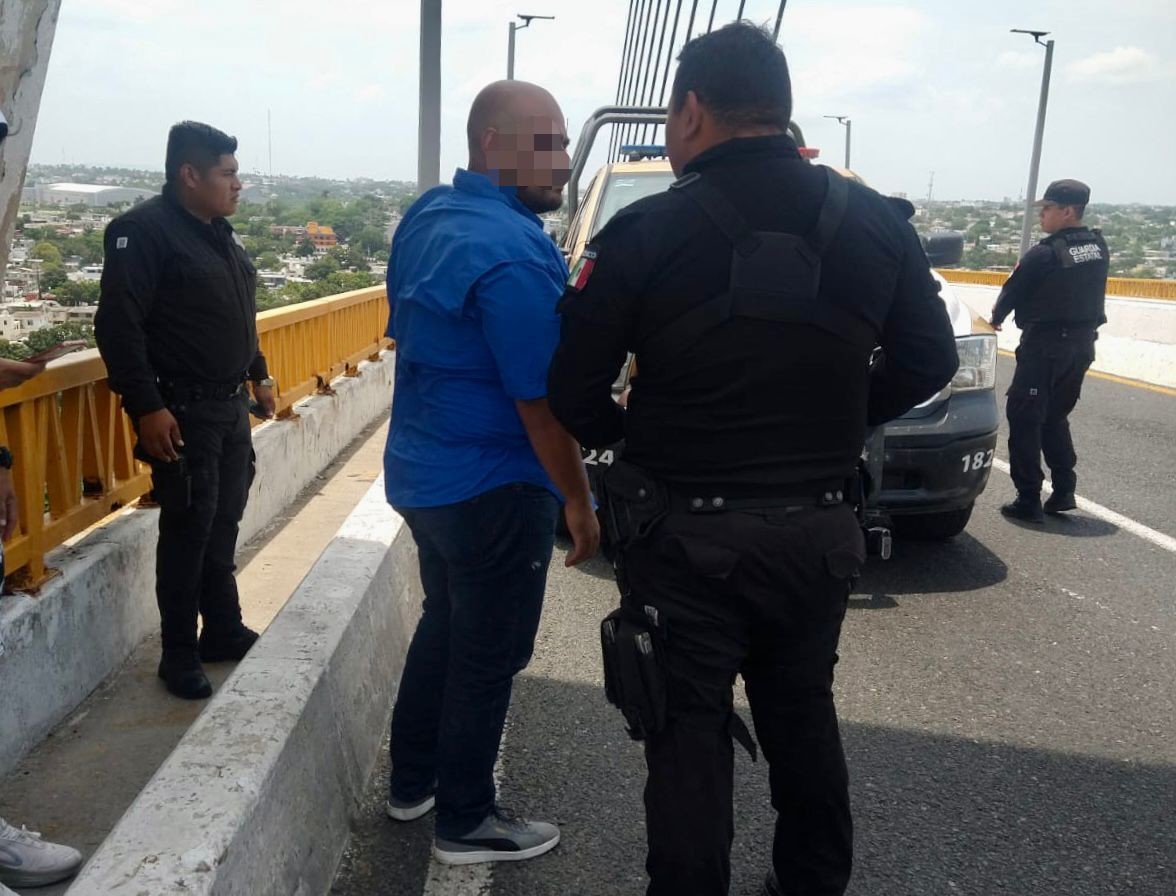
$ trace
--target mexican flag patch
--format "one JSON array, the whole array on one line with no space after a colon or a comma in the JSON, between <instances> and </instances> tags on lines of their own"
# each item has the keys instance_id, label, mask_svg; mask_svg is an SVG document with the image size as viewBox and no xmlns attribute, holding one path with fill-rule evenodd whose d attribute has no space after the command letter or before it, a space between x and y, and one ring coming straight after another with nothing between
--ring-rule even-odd
<instances>
[{"instance_id":1,"label":"mexican flag patch","mask_svg":"<svg viewBox=\"0 0 1176 896\"><path fill-rule=\"evenodd\" d=\"M594 250L586 249L572 267L567 285L569 289L579 293L585 288L593 271L597 255Z\"/></svg>"}]
</instances>

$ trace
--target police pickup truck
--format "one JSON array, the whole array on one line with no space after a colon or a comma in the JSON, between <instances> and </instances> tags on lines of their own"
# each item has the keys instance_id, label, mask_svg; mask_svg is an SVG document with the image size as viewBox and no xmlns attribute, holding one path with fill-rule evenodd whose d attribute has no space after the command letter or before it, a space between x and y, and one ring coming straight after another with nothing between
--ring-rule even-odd
<instances>
[{"instance_id":1,"label":"police pickup truck","mask_svg":"<svg viewBox=\"0 0 1176 896\"><path fill-rule=\"evenodd\" d=\"M975 503L987 484L997 441L998 415L995 388L997 347L995 334L984 319L972 313L938 272L933 271L955 333L960 365L951 383L902 417L870 433L863 455L871 484L867 504L872 518L892 527L899 536L944 540L964 531ZM596 132L604 124L631 121L664 121L664 110L614 107L600 110L588 121L575 154L568 192L569 224L561 246L572 267L590 241L617 212L635 201L669 188L675 177L661 147L622 147L623 161L607 163L594 175L581 201L576 187ZM962 236L942 233L923 238L932 265L958 264L962 251ZM582 449L594 490L603 467L613 463L622 445L599 450ZM619 399L635 366L631 361L621 372L612 390ZM805 148L801 131L793 125L792 131L806 158L814 158L817 151ZM845 176L860 180L854 173L838 169Z\"/></svg>"}]
</instances>

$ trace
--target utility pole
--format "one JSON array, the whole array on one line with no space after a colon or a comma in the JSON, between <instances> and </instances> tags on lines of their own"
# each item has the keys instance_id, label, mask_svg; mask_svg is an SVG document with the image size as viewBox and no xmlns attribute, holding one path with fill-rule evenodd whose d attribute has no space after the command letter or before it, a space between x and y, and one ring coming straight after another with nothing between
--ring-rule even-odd
<instances>
[{"instance_id":1,"label":"utility pole","mask_svg":"<svg viewBox=\"0 0 1176 896\"><path fill-rule=\"evenodd\" d=\"M419 102L418 155L418 170L417 189L419 194L440 183L441 68L441 22L442 0L421 0Z\"/></svg>"},{"instance_id":2,"label":"utility pole","mask_svg":"<svg viewBox=\"0 0 1176 896\"><path fill-rule=\"evenodd\" d=\"M0 0L4 9L0 16L0 110L4 124L0 148L0 282L5 271L16 221L56 27L61 0Z\"/></svg>"},{"instance_id":3,"label":"utility pole","mask_svg":"<svg viewBox=\"0 0 1176 896\"><path fill-rule=\"evenodd\" d=\"M1023 256L1029 247L1033 223L1039 169L1051 73L1054 40L1042 42L1041 38L1050 32L1019 29L1011 29L1011 33L1022 33L1031 35L1037 44L1045 47L1045 55L1039 100L1036 126L1030 166L1030 171L1019 254Z\"/></svg>"},{"instance_id":4,"label":"utility pole","mask_svg":"<svg viewBox=\"0 0 1176 896\"><path fill-rule=\"evenodd\" d=\"M519 25L512 21L508 27L508 49L507 72L507 80L514 80L516 36L517 31L528 28L533 20L554 20L556 16L545 16L521 14L517 14L517 18L523 20L523 24Z\"/></svg>"},{"instance_id":5,"label":"utility pole","mask_svg":"<svg viewBox=\"0 0 1176 896\"><path fill-rule=\"evenodd\" d=\"M837 115L826 115L822 117L836 120L845 127L845 143L844 166L848 171L850 167L851 132L852 124L851 119L845 116Z\"/></svg>"}]
</instances>

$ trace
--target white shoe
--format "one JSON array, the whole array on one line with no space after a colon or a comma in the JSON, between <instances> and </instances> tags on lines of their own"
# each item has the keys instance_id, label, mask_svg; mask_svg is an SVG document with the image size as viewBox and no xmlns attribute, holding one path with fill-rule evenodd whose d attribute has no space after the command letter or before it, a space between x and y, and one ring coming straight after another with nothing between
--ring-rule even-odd
<instances>
[{"instance_id":1,"label":"white shoe","mask_svg":"<svg viewBox=\"0 0 1176 896\"><path fill-rule=\"evenodd\" d=\"M40 833L23 828L17 829L0 818L0 886L5 884L16 887L35 887L49 885L73 876L82 865L82 855L76 849L42 840ZM0 889L0 896L6 896L8 890Z\"/></svg>"}]
</instances>

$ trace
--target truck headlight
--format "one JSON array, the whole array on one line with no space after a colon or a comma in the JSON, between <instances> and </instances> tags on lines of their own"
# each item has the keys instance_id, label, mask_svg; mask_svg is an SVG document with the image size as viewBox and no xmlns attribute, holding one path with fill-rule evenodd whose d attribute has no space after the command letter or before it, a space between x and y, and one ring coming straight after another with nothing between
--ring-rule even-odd
<instances>
[{"instance_id":1,"label":"truck headlight","mask_svg":"<svg viewBox=\"0 0 1176 896\"><path fill-rule=\"evenodd\" d=\"M995 335L985 334L962 337L956 339L959 367L951 382L951 389L958 392L995 388L996 376L997 342Z\"/></svg>"}]
</instances>

